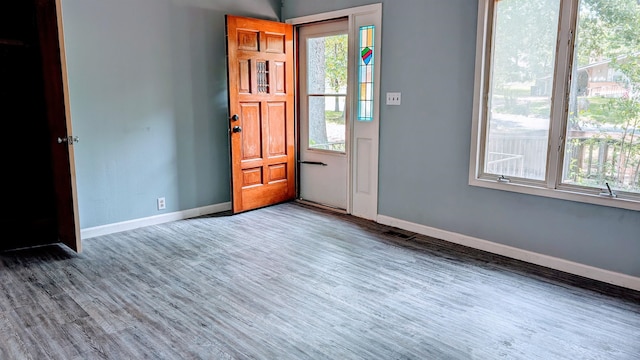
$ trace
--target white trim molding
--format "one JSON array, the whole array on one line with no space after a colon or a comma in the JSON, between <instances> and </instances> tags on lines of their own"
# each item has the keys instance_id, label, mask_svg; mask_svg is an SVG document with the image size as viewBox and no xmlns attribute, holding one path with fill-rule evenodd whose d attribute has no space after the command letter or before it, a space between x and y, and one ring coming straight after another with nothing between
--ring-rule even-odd
<instances>
[{"instance_id":1,"label":"white trim molding","mask_svg":"<svg viewBox=\"0 0 640 360\"><path fill-rule=\"evenodd\" d=\"M231 210L231 202L226 202L193 209L159 215L127 221L83 229L81 231L81 239L83 240L99 236L125 231L131 230L143 227L192 218Z\"/></svg>"},{"instance_id":2,"label":"white trim molding","mask_svg":"<svg viewBox=\"0 0 640 360\"><path fill-rule=\"evenodd\" d=\"M377 222L384 225L390 226L428 236L438 239L503 256L572 274L599 281L635 290L640 291L640 277L636 277L608 270L602 269L563 259L493 242L457 233L431 227L383 215L378 215Z\"/></svg>"},{"instance_id":3,"label":"white trim molding","mask_svg":"<svg viewBox=\"0 0 640 360\"><path fill-rule=\"evenodd\" d=\"M376 3L374 4L366 5L344 9L316 14L292 18L285 20L285 23L296 25L308 24L320 21L335 19L357 15L373 13L381 13L382 9L382 3Z\"/></svg>"}]
</instances>

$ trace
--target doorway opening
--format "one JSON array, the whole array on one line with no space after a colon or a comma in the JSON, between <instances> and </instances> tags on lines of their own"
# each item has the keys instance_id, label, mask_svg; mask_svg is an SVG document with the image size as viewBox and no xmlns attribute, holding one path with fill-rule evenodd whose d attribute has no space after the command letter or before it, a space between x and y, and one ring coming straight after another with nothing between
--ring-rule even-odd
<instances>
[{"instance_id":1,"label":"doorway opening","mask_svg":"<svg viewBox=\"0 0 640 360\"><path fill-rule=\"evenodd\" d=\"M378 208L378 172L380 85L380 56L382 3L363 6L286 20L296 27L297 37L296 45L298 77L297 105L298 153L298 177L297 200L371 220L377 220ZM346 42L346 52L342 47Z\"/></svg>"},{"instance_id":2,"label":"doorway opening","mask_svg":"<svg viewBox=\"0 0 640 360\"><path fill-rule=\"evenodd\" d=\"M349 131L350 119L350 90L348 86L349 73L348 18L335 21L302 26L298 29L299 91L298 99L299 111L299 200L346 212L348 211L348 163L350 151Z\"/></svg>"}]
</instances>

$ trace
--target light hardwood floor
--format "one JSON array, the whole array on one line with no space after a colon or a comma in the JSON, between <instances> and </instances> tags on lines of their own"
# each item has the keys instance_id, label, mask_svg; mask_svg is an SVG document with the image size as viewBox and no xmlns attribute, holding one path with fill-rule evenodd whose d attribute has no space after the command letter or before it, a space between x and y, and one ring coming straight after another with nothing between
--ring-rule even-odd
<instances>
[{"instance_id":1,"label":"light hardwood floor","mask_svg":"<svg viewBox=\"0 0 640 360\"><path fill-rule=\"evenodd\" d=\"M640 359L640 293L576 277L361 220L293 203L288 203L230 216L223 214L174 222L84 240L84 252L78 255L56 245L0 254L0 359L422 359Z\"/></svg>"}]
</instances>

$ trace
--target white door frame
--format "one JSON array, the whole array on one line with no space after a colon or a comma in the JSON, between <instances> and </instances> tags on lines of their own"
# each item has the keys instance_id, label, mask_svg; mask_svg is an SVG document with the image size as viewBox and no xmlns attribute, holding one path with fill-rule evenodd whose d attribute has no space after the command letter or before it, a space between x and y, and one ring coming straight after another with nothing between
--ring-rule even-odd
<instances>
[{"instance_id":1,"label":"white door frame","mask_svg":"<svg viewBox=\"0 0 640 360\"><path fill-rule=\"evenodd\" d=\"M382 4L379 3L324 13L288 19L284 22L294 25L300 25L346 17L349 19L349 50L357 49L358 30L360 26L375 25L374 75L374 114L373 121L367 122L357 121L357 111L358 107L356 92L358 70L356 61L350 61L348 86L351 110L349 114L350 119L347 134L350 145L349 154L349 172L348 177L349 183L347 207L347 212L355 216L376 221L378 213L378 172L379 150L380 72L381 64Z\"/></svg>"}]
</instances>

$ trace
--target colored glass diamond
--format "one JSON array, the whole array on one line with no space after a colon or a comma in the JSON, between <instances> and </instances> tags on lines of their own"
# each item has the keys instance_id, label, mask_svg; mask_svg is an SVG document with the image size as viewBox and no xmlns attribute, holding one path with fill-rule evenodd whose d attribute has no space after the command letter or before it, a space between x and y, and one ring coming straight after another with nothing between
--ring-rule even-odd
<instances>
[{"instance_id":1,"label":"colored glass diamond","mask_svg":"<svg viewBox=\"0 0 640 360\"><path fill-rule=\"evenodd\" d=\"M368 47L366 47L362 50L361 55L363 60L366 66L367 65L370 63L370 62L372 58L372 50Z\"/></svg>"}]
</instances>

